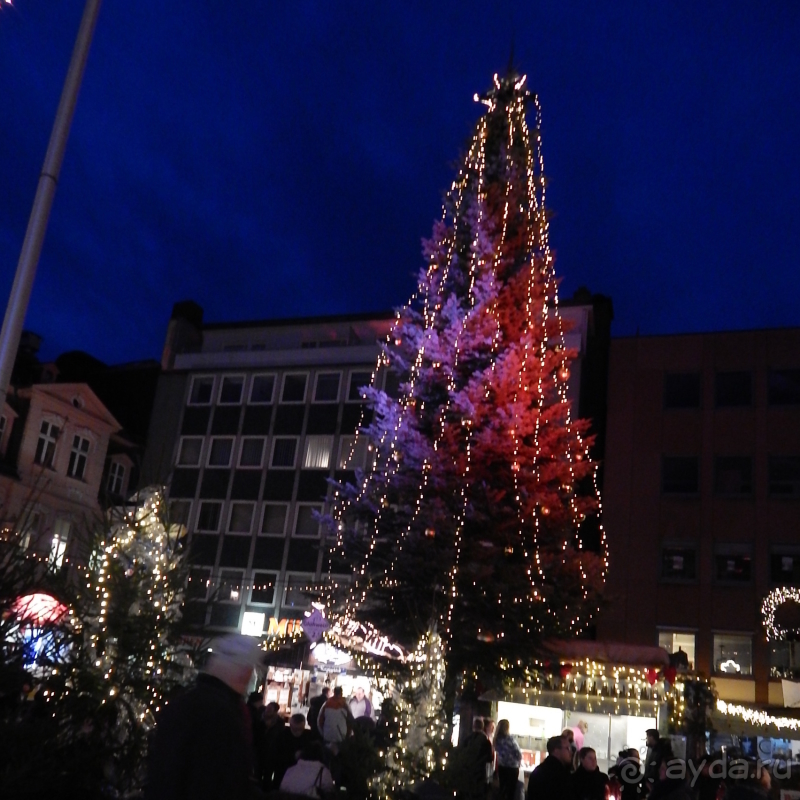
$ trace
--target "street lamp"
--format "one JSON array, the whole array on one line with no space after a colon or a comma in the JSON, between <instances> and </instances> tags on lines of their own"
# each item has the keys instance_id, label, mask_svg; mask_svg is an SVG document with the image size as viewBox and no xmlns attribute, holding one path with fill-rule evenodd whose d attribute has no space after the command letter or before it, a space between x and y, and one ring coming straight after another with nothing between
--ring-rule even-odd
<instances>
[{"instance_id":1,"label":"street lamp","mask_svg":"<svg viewBox=\"0 0 800 800\"><path fill-rule=\"evenodd\" d=\"M67 140L100 6L102 0L87 0L72 55L52 130L18 263L0 335L0 410L6 397L38 262L60 172Z\"/></svg>"}]
</instances>

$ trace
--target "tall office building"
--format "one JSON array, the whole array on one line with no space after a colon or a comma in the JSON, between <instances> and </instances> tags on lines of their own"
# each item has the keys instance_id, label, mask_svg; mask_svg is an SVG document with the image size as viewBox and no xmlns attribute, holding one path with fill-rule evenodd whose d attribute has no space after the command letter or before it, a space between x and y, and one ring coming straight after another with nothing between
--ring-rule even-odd
<instances>
[{"instance_id":1,"label":"tall office building","mask_svg":"<svg viewBox=\"0 0 800 800\"><path fill-rule=\"evenodd\" d=\"M371 383L392 392L393 373L374 373L382 340L391 332L393 313L234 323L203 324L203 310L190 301L175 305L167 334L143 468L143 483L167 484L173 516L187 527L192 564L188 609L193 622L217 629L245 630L256 635L287 629L310 607L304 589L327 576L328 566L318 514L327 512L332 494L331 480L354 480L355 469L367 464L367 443L362 439L354 450L356 430L369 420L360 390ZM582 373L603 376L610 321L610 301L586 294L563 304L562 315L573 324L567 343L577 351L571 393L576 403L604 393L604 385L592 394L580 385ZM596 307L605 310L598 314L600 335L595 330ZM340 566L342 579L347 577L347 565Z\"/></svg>"}]
</instances>

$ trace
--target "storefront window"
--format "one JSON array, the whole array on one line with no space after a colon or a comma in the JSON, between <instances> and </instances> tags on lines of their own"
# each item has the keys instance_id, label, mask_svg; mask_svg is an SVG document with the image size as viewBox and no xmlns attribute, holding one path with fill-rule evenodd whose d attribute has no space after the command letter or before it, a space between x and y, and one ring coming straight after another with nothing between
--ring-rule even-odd
<instances>
[{"instance_id":1,"label":"storefront window","mask_svg":"<svg viewBox=\"0 0 800 800\"><path fill-rule=\"evenodd\" d=\"M796 679L800 674L800 642L778 641L770 644L770 676L778 678Z\"/></svg>"},{"instance_id":2,"label":"storefront window","mask_svg":"<svg viewBox=\"0 0 800 800\"><path fill-rule=\"evenodd\" d=\"M519 745L523 755L523 769L527 774L546 757L546 742L549 737L560 734L565 728L578 729L580 724L582 746L591 747L596 751L599 769L604 772L615 762L618 752L624 748L632 747L645 754L646 729L658 727L655 718L572 710L500 701L498 705L497 719L509 719L510 731Z\"/></svg>"},{"instance_id":3,"label":"storefront window","mask_svg":"<svg viewBox=\"0 0 800 800\"><path fill-rule=\"evenodd\" d=\"M669 654L678 653L680 649L685 653L688 660L688 669L694 669L695 659L695 634L691 633L672 631L659 631L659 646L665 649Z\"/></svg>"},{"instance_id":4,"label":"storefront window","mask_svg":"<svg viewBox=\"0 0 800 800\"><path fill-rule=\"evenodd\" d=\"M720 634L714 634L714 671L729 676L752 675L752 637L748 635Z\"/></svg>"}]
</instances>

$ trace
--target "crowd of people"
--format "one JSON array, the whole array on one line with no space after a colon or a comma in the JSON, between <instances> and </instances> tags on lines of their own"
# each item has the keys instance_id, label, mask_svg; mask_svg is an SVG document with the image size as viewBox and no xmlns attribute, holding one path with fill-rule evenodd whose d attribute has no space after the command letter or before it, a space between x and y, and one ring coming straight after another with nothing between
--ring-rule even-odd
<instances>
[{"instance_id":1,"label":"crowd of people","mask_svg":"<svg viewBox=\"0 0 800 800\"><path fill-rule=\"evenodd\" d=\"M345 699L342 686L326 687L310 701L308 714L295 713L285 722L277 702L264 703L263 692L252 692L245 704L243 697L263 654L252 637L229 635L215 641L210 658L199 674L195 686L168 705L160 715L149 750L145 800L175 800L180 797L195 800L252 800L274 791L320 798L333 789L336 757L343 742L359 727L377 734L392 722L376 714L363 685L356 685L351 698Z\"/></svg>"},{"instance_id":2,"label":"crowd of people","mask_svg":"<svg viewBox=\"0 0 800 800\"><path fill-rule=\"evenodd\" d=\"M722 765L720 759L707 758L694 765L689 765L674 756L669 739L660 738L657 730L651 729L646 732L647 752L643 763L638 748L623 749L607 775L598 769L596 752L590 746L577 749L568 731L547 741L547 758L530 775L525 800L553 800L558 797L573 800L768 800L771 782L770 773L759 764L740 761L746 769L744 776L739 769L734 780L722 778L724 770L711 768L712 764Z\"/></svg>"},{"instance_id":3,"label":"crowd of people","mask_svg":"<svg viewBox=\"0 0 800 800\"><path fill-rule=\"evenodd\" d=\"M276 702L264 704L262 692L253 692L246 703L242 700L263 653L251 637L230 635L216 641L210 659L198 676L196 685L171 702L161 713L149 747L145 800L253 800L273 791L322 798L335 787L337 755L348 737L359 727L374 734L376 740L390 739L395 721L387 700L377 718L362 685L346 700L341 687L325 688L311 702L307 715L296 713L286 723ZM770 773L760 767L733 781L723 780L709 768L711 760L681 774L668 739L659 738L658 730L647 731L647 752L643 762L637 748L624 749L607 775L599 770L596 751L583 743L588 727L581 723L546 741L547 757L531 772L526 790L521 779L522 751L510 731L509 721L474 718L471 732L458 748L464 769L463 800L592 800L766 800L770 789Z\"/></svg>"},{"instance_id":4,"label":"crowd of people","mask_svg":"<svg viewBox=\"0 0 800 800\"><path fill-rule=\"evenodd\" d=\"M583 721L546 741L546 758L532 771L525 787L521 770L523 755L518 743L510 733L508 720L502 719L495 725L490 719L474 718L472 731L460 747L468 765L468 782L461 794L464 800L766 800L770 795L770 773L759 764L741 761L735 779L723 779L721 767L723 757L701 759L697 764L689 765L675 757L669 739L660 737L657 730L651 729L646 732L647 751L643 760L637 748L623 748L607 775L599 769L596 750L583 744L589 726ZM747 774L743 775L742 765L747 767Z\"/></svg>"}]
</instances>

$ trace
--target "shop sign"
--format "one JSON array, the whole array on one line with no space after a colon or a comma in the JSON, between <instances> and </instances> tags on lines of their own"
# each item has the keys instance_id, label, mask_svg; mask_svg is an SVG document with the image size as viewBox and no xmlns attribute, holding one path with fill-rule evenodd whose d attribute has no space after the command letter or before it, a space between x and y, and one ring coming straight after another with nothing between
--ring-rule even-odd
<instances>
[{"instance_id":1,"label":"shop sign","mask_svg":"<svg viewBox=\"0 0 800 800\"><path fill-rule=\"evenodd\" d=\"M298 619L280 619L270 617L267 633L268 636L282 636L302 633L303 629L302 621Z\"/></svg>"},{"instance_id":2,"label":"shop sign","mask_svg":"<svg viewBox=\"0 0 800 800\"><path fill-rule=\"evenodd\" d=\"M330 625L321 611L316 607L313 612L302 621L302 628L308 638L312 642L317 642L321 637L330 627Z\"/></svg>"}]
</instances>

